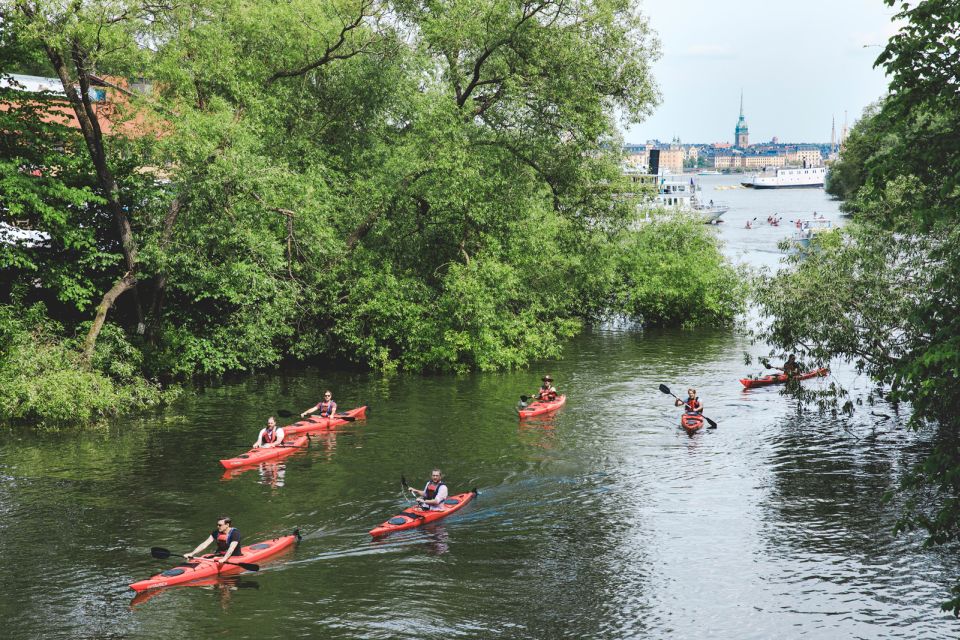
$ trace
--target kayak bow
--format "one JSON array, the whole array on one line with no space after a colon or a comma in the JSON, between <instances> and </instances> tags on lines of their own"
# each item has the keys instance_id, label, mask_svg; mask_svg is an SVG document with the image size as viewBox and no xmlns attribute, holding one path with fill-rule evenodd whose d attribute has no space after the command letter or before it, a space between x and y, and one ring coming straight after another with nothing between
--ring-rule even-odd
<instances>
[{"instance_id":1,"label":"kayak bow","mask_svg":"<svg viewBox=\"0 0 960 640\"><path fill-rule=\"evenodd\" d=\"M472 491L448 497L444 502L444 510L421 510L415 505L409 507L397 515L389 519L369 532L371 536L377 537L397 531L414 528L443 518L460 509L472 500L477 494L477 490L473 489Z\"/></svg>"},{"instance_id":2,"label":"kayak bow","mask_svg":"<svg viewBox=\"0 0 960 640\"><path fill-rule=\"evenodd\" d=\"M306 434L292 440L286 440L280 445L272 447L264 447L252 449L245 453L233 458L219 460L222 466L228 469L257 464L266 461L286 457L307 446L310 440Z\"/></svg>"},{"instance_id":3,"label":"kayak bow","mask_svg":"<svg viewBox=\"0 0 960 640\"><path fill-rule=\"evenodd\" d=\"M138 592L195 581L215 576L241 573L245 569L229 562L255 563L274 555L291 546L297 539L297 535L288 535L240 548L240 553L232 555L222 567L218 563L201 560L188 561L146 579L131 584L130 588ZM212 559L217 557L209 553L203 558Z\"/></svg>"},{"instance_id":4,"label":"kayak bow","mask_svg":"<svg viewBox=\"0 0 960 640\"><path fill-rule=\"evenodd\" d=\"M543 401L534 401L524 409L518 410L521 420L530 417L540 415L554 411L564 405L566 400L566 395L560 395L555 400L547 402Z\"/></svg>"},{"instance_id":5,"label":"kayak bow","mask_svg":"<svg viewBox=\"0 0 960 640\"><path fill-rule=\"evenodd\" d=\"M740 379L741 384L746 388L751 388L786 383L791 377L786 374L773 374L771 375L763 376L755 379L747 378ZM793 380L803 380L826 375L830 372L828 368L820 368L792 376Z\"/></svg>"}]
</instances>

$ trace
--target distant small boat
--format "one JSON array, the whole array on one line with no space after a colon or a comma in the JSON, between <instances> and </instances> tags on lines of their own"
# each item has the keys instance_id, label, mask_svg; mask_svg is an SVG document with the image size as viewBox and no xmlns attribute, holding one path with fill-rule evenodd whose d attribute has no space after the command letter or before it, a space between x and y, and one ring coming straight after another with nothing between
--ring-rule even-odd
<instances>
[{"instance_id":1,"label":"distant small boat","mask_svg":"<svg viewBox=\"0 0 960 640\"><path fill-rule=\"evenodd\" d=\"M703 170L698 172L698 175L722 175L721 172L714 170Z\"/></svg>"},{"instance_id":2,"label":"distant small boat","mask_svg":"<svg viewBox=\"0 0 960 640\"><path fill-rule=\"evenodd\" d=\"M798 230L794 236L794 240L803 248L808 248L813 237L818 234L833 230L832 221L825 219L802 220L798 226Z\"/></svg>"}]
</instances>

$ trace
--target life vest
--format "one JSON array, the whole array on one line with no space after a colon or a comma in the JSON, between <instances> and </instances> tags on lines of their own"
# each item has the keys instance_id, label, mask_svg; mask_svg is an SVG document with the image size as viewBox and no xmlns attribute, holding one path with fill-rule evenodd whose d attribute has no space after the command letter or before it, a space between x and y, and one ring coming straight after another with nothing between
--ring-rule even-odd
<instances>
[{"instance_id":1,"label":"life vest","mask_svg":"<svg viewBox=\"0 0 960 640\"><path fill-rule=\"evenodd\" d=\"M684 405L687 413L694 414L699 414L701 410L701 404L698 397L693 398L692 401L688 396L688 399L684 401Z\"/></svg>"},{"instance_id":2,"label":"life vest","mask_svg":"<svg viewBox=\"0 0 960 640\"><path fill-rule=\"evenodd\" d=\"M276 441L277 437L277 430L275 427L273 430L265 429L262 438L262 443L266 444L270 444Z\"/></svg>"},{"instance_id":3,"label":"life vest","mask_svg":"<svg viewBox=\"0 0 960 640\"><path fill-rule=\"evenodd\" d=\"M549 386L541 387L539 391L539 398L543 401L551 401L557 399L557 393L555 389Z\"/></svg>"},{"instance_id":4,"label":"life vest","mask_svg":"<svg viewBox=\"0 0 960 640\"><path fill-rule=\"evenodd\" d=\"M426 500L431 500L435 498L438 492L440 487L446 485L442 481L438 483L433 483L431 480L426 486L424 490L424 494L423 498Z\"/></svg>"},{"instance_id":5,"label":"life vest","mask_svg":"<svg viewBox=\"0 0 960 640\"><path fill-rule=\"evenodd\" d=\"M226 552L229 547L229 541L230 534L236 529L232 527L225 532L218 532L215 541L217 545L218 552L222 554Z\"/></svg>"},{"instance_id":6,"label":"life vest","mask_svg":"<svg viewBox=\"0 0 960 640\"><path fill-rule=\"evenodd\" d=\"M328 401L324 400L318 404L318 411L320 415L332 415L335 410L336 405L334 401L330 400Z\"/></svg>"}]
</instances>

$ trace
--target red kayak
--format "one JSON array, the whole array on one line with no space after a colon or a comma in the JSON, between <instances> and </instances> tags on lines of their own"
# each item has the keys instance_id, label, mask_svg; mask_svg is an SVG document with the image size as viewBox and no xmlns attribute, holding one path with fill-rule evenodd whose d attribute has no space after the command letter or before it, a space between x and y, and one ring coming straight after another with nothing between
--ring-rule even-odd
<instances>
[{"instance_id":1,"label":"red kayak","mask_svg":"<svg viewBox=\"0 0 960 640\"><path fill-rule=\"evenodd\" d=\"M206 560L194 560L186 562L155 575L150 578L133 583L130 588L138 592L156 588L186 583L213 577L234 574L244 572L243 568L229 562L257 563L278 553L294 544L298 535L293 534L242 547L240 553L232 555L228 561L221 567L218 563ZM203 558L212 559L216 557L212 554L206 554Z\"/></svg>"},{"instance_id":2,"label":"red kayak","mask_svg":"<svg viewBox=\"0 0 960 640\"><path fill-rule=\"evenodd\" d=\"M689 432L693 432L698 430L703 427L705 421L702 415L698 414L685 413L681 415L680 425Z\"/></svg>"},{"instance_id":3,"label":"red kayak","mask_svg":"<svg viewBox=\"0 0 960 640\"><path fill-rule=\"evenodd\" d=\"M253 465L269 460L279 459L290 455L307 446L310 440L306 434L292 440L284 440L280 445L272 447L264 447L252 449L245 453L233 458L227 459L221 459L220 462L226 469L231 469L244 466Z\"/></svg>"},{"instance_id":4,"label":"red kayak","mask_svg":"<svg viewBox=\"0 0 960 640\"><path fill-rule=\"evenodd\" d=\"M329 429L360 419L364 419L367 408L366 405L358 408L352 409L346 412L334 414L333 418L311 416L284 428L285 435L288 436L304 433Z\"/></svg>"},{"instance_id":5,"label":"red kayak","mask_svg":"<svg viewBox=\"0 0 960 640\"><path fill-rule=\"evenodd\" d=\"M477 494L476 488L472 491L448 497L444 502L444 508L440 510L422 510L416 505L409 507L399 514L389 519L369 532L371 536L376 537L397 531L414 528L443 518L460 509L472 500Z\"/></svg>"},{"instance_id":6,"label":"red kayak","mask_svg":"<svg viewBox=\"0 0 960 640\"><path fill-rule=\"evenodd\" d=\"M740 379L741 384L746 388L751 388L770 385L786 383L790 377L786 374L774 374L760 377L755 379L747 378ZM803 380L826 375L830 372L828 368L821 368L794 375L791 377L796 380Z\"/></svg>"},{"instance_id":7,"label":"red kayak","mask_svg":"<svg viewBox=\"0 0 960 640\"><path fill-rule=\"evenodd\" d=\"M518 410L521 419L523 419L555 411L565 404L566 399L566 395L561 395L552 401L542 401L536 400L522 410Z\"/></svg>"}]
</instances>

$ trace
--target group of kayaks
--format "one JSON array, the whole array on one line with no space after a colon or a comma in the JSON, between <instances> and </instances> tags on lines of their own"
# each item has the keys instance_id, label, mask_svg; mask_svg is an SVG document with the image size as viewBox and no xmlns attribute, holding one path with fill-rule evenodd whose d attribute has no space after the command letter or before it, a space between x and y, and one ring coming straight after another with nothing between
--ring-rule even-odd
<instances>
[{"instance_id":1,"label":"group of kayaks","mask_svg":"<svg viewBox=\"0 0 960 640\"><path fill-rule=\"evenodd\" d=\"M205 584L205 581L243 572L251 565L276 555L291 547L301 537L297 531L290 535L283 536L242 547L221 565L214 554L208 554L182 563L146 579L131 584L130 588L139 593L158 588L184 584ZM367 406L363 406L327 418L309 417L284 428L284 441L278 446L255 448L235 457L220 460L221 465L228 470L250 468L264 462L282 459L308 446L310 432L328 430L366 417ZM424 510L414 504L369 531L374 538L437 521L463 508L477 496L477 489L450 496L444 500L441 510ZM521 419L550 413L564 405L567 396L561 395L550 401L535 401L520 412Z\"/></svg>"},{"instance_id":2,"label":"group of kayaks","mask_svg":"<svg viewBox=\"0 0 960 640\"><path fill-rule=\"evenodd\" d=\"M826 376L829 372L829 368L819 368L796 374L790 375L784 373L767 375L756 378L744 378L740 379L741 384L747 389L786 383L790 380L804 380L817 377ZM704 417L698 413L685 412L681 415L680 426L688 432L692 433L702 428L705 422Z\"/></svg>"}]
</instances>

